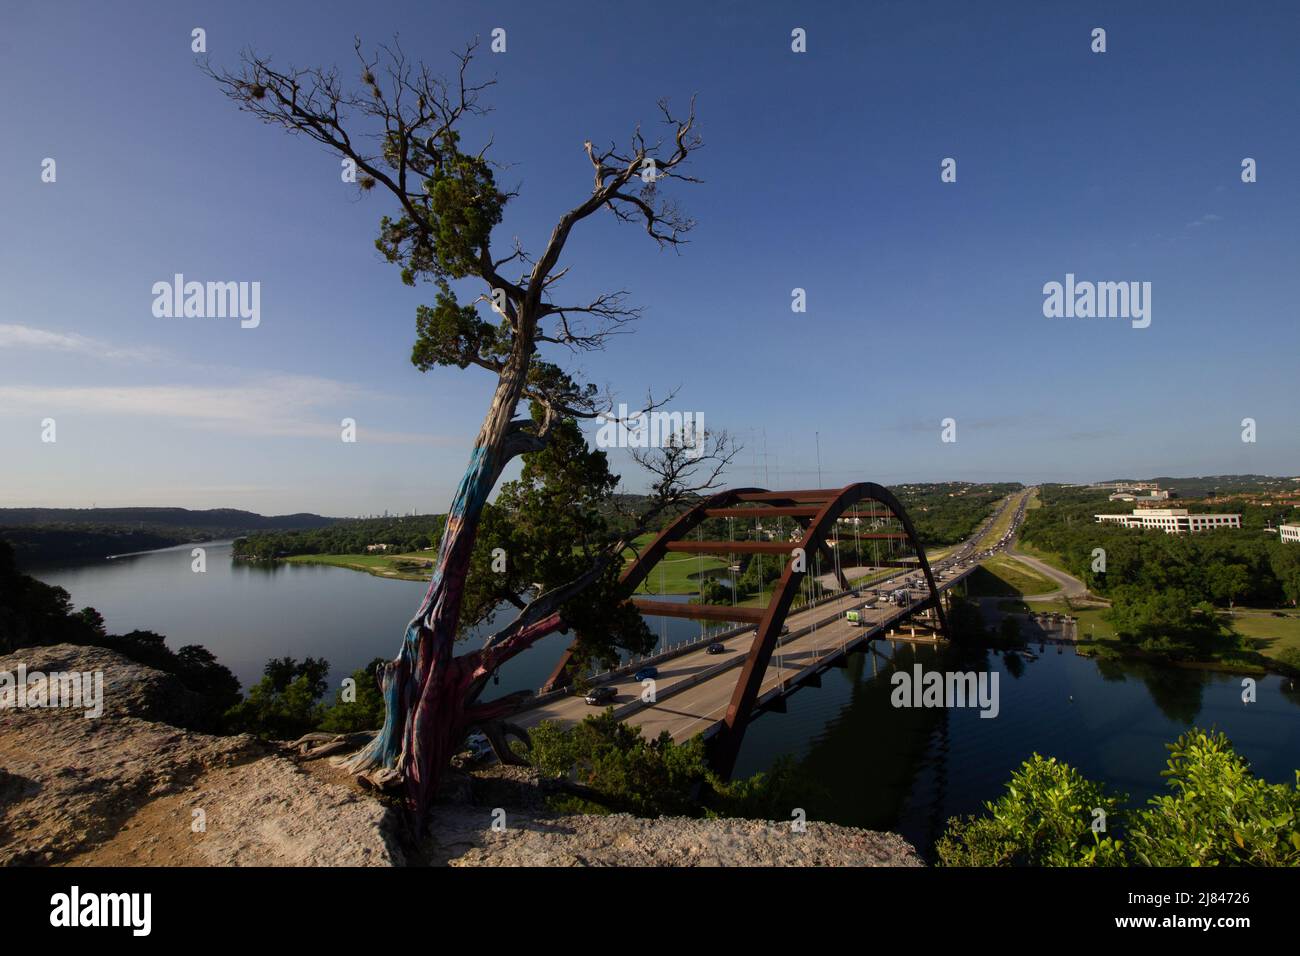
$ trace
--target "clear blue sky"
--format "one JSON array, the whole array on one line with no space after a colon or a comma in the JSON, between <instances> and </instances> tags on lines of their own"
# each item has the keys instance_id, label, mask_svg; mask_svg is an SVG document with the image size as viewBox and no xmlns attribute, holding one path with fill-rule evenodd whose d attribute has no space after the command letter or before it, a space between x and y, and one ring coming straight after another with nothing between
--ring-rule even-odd
<instances>
[{"instance_id":1,"label":"clear blue sky","mask_svg":"<svg viewBox=\"0 0 1300 956\"><path fill-rule=\"evenodd\" d=\"M635 333L580 361L590 378L629 400L680 386L676 407L736 433L747 447L729 476L735 484L815 485L818 431L824 480L1068 480L1239 472L1300 474L1298 378L1300 7L1290 3L786 3L544 4L515 2L126 4L17 2L0 13L0 209L0 474L0 506L168 505L345 514L444 509L491 391L487 373L449 369L421 375L408 363L416 305L431 298L431 287L406 288L372 248L377 220L390 206L341 184L337 158L237 111L196 68L189 31L203 26L214 65L233 66L243 46L297 65L336 64L353 77L352 36L377 44L399 32L404 49L443 70L452 48L505 27L508 52L480 56L480 75L498 78L486 125L521 192L496 236L503 249L515 235L536 251L558 215L591 188L583 140L625 139L635 121L653 122L661 95L682 106L696 92L704 147L693 169L706 183L677 192L699 226L681 255L659 251L640 230L602 217L583 226L568 248L571 295L624 287L646 312ZM178 272L194 279L261 282L261 327L241 330L235 320L154 318L150 286ZM1152 322L1044 318L1042 286L1069 273L1086 280L1152 282ZM337 440L341 417L359 421L357 444ZM938 181L943 157L958 159L957 184ZM1240 182L1241 158L1257 159L1259 182ZM807 29L808 53L790 52L791 28ZM808 313L790 312L791 288L807 289ZM940 420L957 419L958 442L940 442ZM1240 441L1242 418L1258 420L1258 442ZM1095 26L1107 29L1107 53L1089 51ZM57 420L57 443L39 441L44 417ZM43 158L57 160L57 183L40 182ZM639 476L618 461L632 491Z\"/></svg>"}]
</instances>

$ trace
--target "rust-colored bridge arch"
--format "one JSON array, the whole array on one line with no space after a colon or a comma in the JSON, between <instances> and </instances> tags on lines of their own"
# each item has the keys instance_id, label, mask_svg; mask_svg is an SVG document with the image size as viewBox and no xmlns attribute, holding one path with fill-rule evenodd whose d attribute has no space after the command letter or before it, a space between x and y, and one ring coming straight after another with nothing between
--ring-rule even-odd
<instances>
[{"instance_id":1,"label":"rust-colored bridge arch","mask_svg":"<svg viewBox=\"0 0 1300 956\"><path fill-rule=\"evenodd\" d=\"M887 488L873 482L860 482L837 489L774 491L758 488L729 489L704 499L666 526L624 571L620 581L631 602L646 614L755 624L758 629L744 662L718 735L711 742L713 762L722 773L730 774L780 632L814 553L831 554L827 539L845 512L864 501L876 502L886 510L871 510L858 517L896 518L903 531L857 533L858 539L906 539L915 551L918 563L887 561L881 565L920 569L928 586L931 597L913 610L934 606L942 633L948 633L942 600L914 526L901 503ZM737 554L785 555L788 560L765 608L666 602L632 596L654 568L670 552L722 555ZM804 529L798 541L690 541L686 537L708 518L789 517ZM569 683L571 651L566 651L546 685L552 689ZM841 588L849 587L840 568L831 562ZM805 560L795 560L800 552Z\"/></svg>"}]
</instances>

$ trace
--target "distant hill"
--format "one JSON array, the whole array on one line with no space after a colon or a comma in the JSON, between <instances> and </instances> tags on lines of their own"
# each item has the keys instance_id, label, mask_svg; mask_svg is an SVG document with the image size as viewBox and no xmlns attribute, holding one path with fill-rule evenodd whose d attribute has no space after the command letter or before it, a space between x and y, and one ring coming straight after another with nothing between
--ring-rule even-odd
<instances>
[{"instance_id":1,"label":"distant hill","mask_svg":"<svg viewBox=\"0 0 1300 956\"><path fill-rule=\"evenodd\" d=\"M193 510L181 508L137 507L133 508L100 508L78 509L42 508L0 508L0 527L65 524L112 526L146 525L153 527L260 529L312 528L327 526L339 520L310 513L270 516L234 509Z\"/></svg>"},{"instance_id":2,"label":"distant hill","mask_svg":"<svg viewBox=\"0 0 1300 956\"><path fill-rule=\"evenodd\" d=\"M0 537L12 544L19 567L100 559L112 555L172 546L184 543L237 537L251 532L316 529L329 526L340 520L309 513L270 516L234 509L139 508L46 509L42 508L0 509Z\"/></svg>"}]
</instances>

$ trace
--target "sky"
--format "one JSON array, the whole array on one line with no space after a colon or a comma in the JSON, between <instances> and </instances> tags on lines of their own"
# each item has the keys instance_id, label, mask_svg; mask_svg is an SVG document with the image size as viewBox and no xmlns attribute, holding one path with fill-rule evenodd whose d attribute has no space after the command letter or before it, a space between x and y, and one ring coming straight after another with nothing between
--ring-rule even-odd
<instances>
[{"instance_id":1,"label":"sky","mask_svg":"<svg viewBox=\"0 0 1300 956\"><path fill-rule=\"evenodd\" d=\"M0 367L0 507L173 506L342 515L445 510L492 392L488 372L411 366L415 311L434 288L406 286L373 247L378 220L393 206L342 182L338 157L237 110L199 69L190 31L201 26L214 67L233 67L246 47L293 66L336 65L355 82L354 35L370 46L393 39L441 73L467 40L483 39L473 76L494 80L491 114L465 131L503 164L502 183L520 188L493 240L540 250L557 218L592 188L583 141L626 143L636 122L653 129L661 96L683 108L694 93L704 145L672 194L699 224L680 251L661 250L638 228L601 215L582 223L566 248L564 293L576 300L623 288L644 316L601 353L545 353L631 404L678 389L671 407L728 430L744 447L726 476L730 484L778 487L955 480L1028 482L1233 473L1300 474L1300 305L1300 124L1300 7L1292 3L718 3L603 4L423 0L419 3L84 3L8 1L0 14ZM260 282L260 324L244 329L237 319L155 317L151 287L179 272L188 280ZM1150 321L1044 316L1044 285L1076 281L1150 283ZM611 456L629 491L642 490L643 477L619 450ZM340 441L342 418L357 421L357 442ZM495 28L505 29L505 53L486 49ZM943 159L956 159L956 182L940 181ZM1245 157L1256 160L1257 182L1241 182ZM791 50L793 29L806 30L806 53ZM806 290L806 312L791 311L793 289ZM1091 51L1096 27L1106 30L1106 52ZM55 182L41 181L44 159L55 159ZM1255 420L1255 442L1242 441L1244 418Z\"/></svg>"}]
</instances>

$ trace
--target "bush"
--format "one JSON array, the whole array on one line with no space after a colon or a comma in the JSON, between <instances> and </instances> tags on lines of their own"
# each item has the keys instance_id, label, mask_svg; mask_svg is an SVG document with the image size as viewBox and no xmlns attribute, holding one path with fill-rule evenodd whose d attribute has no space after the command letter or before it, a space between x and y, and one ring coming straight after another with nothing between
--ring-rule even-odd
<instances>
[{"instance_id":1,"label":"bush","mask_svg":"<svg viewBox=\"0 0 1300 956\"><path fill-rule=\"evenodd\" d=\"M289 657L270 660L264 668L264 677L249 693L247 697L226 713L227 727L234 733L246 732L268 739L295 739L316 728L325 713L319 702L325 691L329 666L327 660L308 657L300 663Z\"/></svg>"},{"instance_id":2,"label":"bush","mask_svg":"<svg viewBox=\"0 0 1300 956\"><path fill-rule=\"evenodd\" d=\"M1225 735L1193 728L1168 747L1171 753L1164 775L1173 793L1153 798L1146 807L1127 814L1120 810L1118 800L1065 764L1035 755L1013 776L1003 797L987 806L989 817L953 819L937 846L941 866L1049 865L1054 866L1128 865L1155 866L1300 865L1300 770L1295 785L1271 784L1254 777ZM1101 837L1090 830L1095 807L1105 810L1107 831L1121 835Z\"/></svg>"},{"instance_id":3,"label":"bush","mask_svg":"<svg viewBox=\"0 0 1300 956\"><path fill-rule=\"evenodd\" d=\"M639 728L618 722L611 707L598 716L589 717L567 730L550 721L530 730L532 763L545 775L564 778L591 789L602 801L602 807L570 806L565 809L616 810L647 817L699 813L693 794L709 775L702 742L698 737L683 745L676 745L667 731L651 741L643 737Z\"/></svg>"},{"instance_id":4,"label":"bush","mask_svg":"<svg viewBox=\"0 0 1300 956\"><path fill-rule=\"evenodd\" d=\"M768 771L740 781L724 782L709 769L703 739L697 736L684 743L675 743L666 731L654 739L643 738L640 728L616 721L611 708L568 729L548 720L530 731L532 743L529 760L546 776L566 779L589 790L588 798L580 794L552 801L552 808L563 812L605 813L626 812L651 818L662 815L719 816L788 820L791 808L804 804L795 795L795 787L804 787L792 760L780 760Z\"/></svg>"},{"instance_id":5,"label":"bush","mask_svg":"<svg viewBox=\"0 0 1300 956\"><path fill-rule=\"evenodd\" d=\"M1167 746L1171 752L1167 770L1162 772L1175 793L1153 798L1148 809L1140 813L1131 830L1131 851L1136 862L1149 866L1198 866L1229 865L1300 866L1300 771L1297 771L1297 786L1270 784L1253 776L1245 759L1236 754L1226 735L1193 730Z\"/></svg>"},{"instance_id":6,"label":"bush","mask_svg":"<svg viewBox=\"0 0 1300 956\"><path fill-rule=\"evenodd\" d=\"M1122 864L1123 860L1117 840L1092 830L1097 808L1105 813L1107 830L1112 826L1121 801L1066 764L1035 754L1012 777L1004 797L985 805L990 817L954 819L936 847L942 866L1101 866Z\"/></svg>"},{"instance_id":7,"label":"bush","mask_svg":"<svg viewBox=\"0 0 1300 956\"><path fill-rule=\"evenodd\" d=\"M1294 674L1300 675L1300 647L1288 647L1280 652L1277 656L1277 660Z\"/></svg>"},{"instance_id":8,"label":"bush","mask_svg":"<svg viewBox=\"0 0 1300 956\"><path fill-rule=\"evenodd\" d=\"M386 714L385 703L376 677L379 666L384 663L384 658L375 658L369 664L350 675L355 687L355 700L349 702L344 700L344 691L341 687L337 693L334 704L326 709L319 725L319 729L330 732L345 733L378 729L383 726Z\"/></svg>"}]
</instances>

